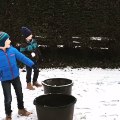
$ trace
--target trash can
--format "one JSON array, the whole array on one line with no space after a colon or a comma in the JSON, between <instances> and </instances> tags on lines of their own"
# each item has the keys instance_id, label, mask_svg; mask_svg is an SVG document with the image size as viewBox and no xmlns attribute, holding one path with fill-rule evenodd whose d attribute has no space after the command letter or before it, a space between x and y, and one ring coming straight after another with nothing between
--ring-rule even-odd
<instances>
[{"instance_id":1,"label":"trash can","mask_svg":"<svg viewBox=\"0 0 120 120\"><path fill-rule=\"evenodd\" d=\"M73 84L72 80L64 78L50 78L52 79L47 79L43 81L42 80L43 89L44 87L44 92L45 94L52 93L60 93L67 94L71 95L72 86Z\"/></svg>"},{"instance_id":2,"label":"trash can","mask_svg":"<svg viewBox=\"0 0 120 120\"><path fill-rule=\"evenodd\" d=\"M38 120L73 120L74 106L74 105L76 102L76 98L74 96L65 94L60 94L56 93L58 94L48 94L42 95L38 97L35 98L33 102L36 107L36 109Z\"/></svg>"}]
</instances>

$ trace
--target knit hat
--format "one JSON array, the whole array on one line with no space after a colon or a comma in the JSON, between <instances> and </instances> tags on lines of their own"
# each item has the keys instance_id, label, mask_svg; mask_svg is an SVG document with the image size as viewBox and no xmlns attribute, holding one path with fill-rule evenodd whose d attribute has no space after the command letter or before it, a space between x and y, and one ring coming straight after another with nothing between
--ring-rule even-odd
<instances>
[{"instance_id":1,"label":"knit hat","mask_svg":"<svg viewBox=\"0 0 120 120\"><path fill-rule=\"evenodd\" d=\"M4 32L0 32L0 46L4 47L5 43L5 41L9 38L11 37L6 33Z\"/></svg>"},{"instance_id":2,"label":"knit hat","mask_svg":"<svg viewBox=\"0 0 120 120\"><path fill-rule=\"evenodd\" d=\"M22 27L21 29L22 35L26 38L32 34L31 30L26 27Z\"/></svg>"}]
</instances>

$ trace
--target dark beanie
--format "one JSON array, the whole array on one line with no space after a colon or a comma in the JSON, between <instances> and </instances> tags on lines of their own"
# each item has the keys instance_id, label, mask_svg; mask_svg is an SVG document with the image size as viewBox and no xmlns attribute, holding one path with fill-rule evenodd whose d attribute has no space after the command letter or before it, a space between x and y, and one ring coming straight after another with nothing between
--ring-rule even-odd
<instances>
[{"instance_id":1,"label":"dark beanie","mask_svg":"<svg viewBox=\"0 0 120 120\"><path fill-rule=\"evenodd\" d=\"M4 32L0 32L0 46L4 47L5 45L5 41L9 38L11 37L6 33Z\"/></svg>"},{"instance_id":2,"label":"dark beanie","mask_svg":"<svg viewBox=\"0 0 120 120\"><path fill-rule=\"evenodd\" d=\"M21 29L22 35L26 38L32 34L31 30L26 27L22 27Z\"/></svg>"}]
</instances>

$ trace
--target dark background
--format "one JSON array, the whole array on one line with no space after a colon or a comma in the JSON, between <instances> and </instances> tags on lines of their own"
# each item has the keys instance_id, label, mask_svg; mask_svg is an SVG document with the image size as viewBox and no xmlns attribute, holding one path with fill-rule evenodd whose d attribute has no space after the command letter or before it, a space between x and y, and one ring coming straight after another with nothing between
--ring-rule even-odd
<instances>
[{"instance_id":1,"label":"dark background","mask_svg":"<svg viewBox=\"0 0 120 120\"><path fill-rule=\"evenodd\" d=\"M21 36L20 29L23 26L30 28L38 41L39 44L43 45L47 45L48 47L41 46L40 48L43 54L44 58L44 62L40 63L40 67L64 67L68 66L77 67L100 67L104 68L108 67L113 68L120 66L120 58L119 54L120 48L120 33L119 35L120 29L120 0L79 0L0 0L0 31L6 31L10 36L14 46L17 42L22 42L23 40ZM91 40L91 37L102 37L101 41L95 40ZM64 48L58 48L57 45L64 45ZM76 44L74 41L80 42Z\"/></svg>"}]
</instances>

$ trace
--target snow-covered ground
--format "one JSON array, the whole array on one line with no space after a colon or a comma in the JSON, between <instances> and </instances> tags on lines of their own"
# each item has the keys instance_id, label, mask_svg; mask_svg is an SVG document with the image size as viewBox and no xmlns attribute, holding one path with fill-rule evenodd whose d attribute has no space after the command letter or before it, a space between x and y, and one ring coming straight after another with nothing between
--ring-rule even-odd
<instances>
[{"instance_id":1,"label":"snow-covered ground","mask_svg":"<svg viewBox=\"0 0 120 120\"><path fill-rule=\"evenodd\" d=\"M74 84L72 88L72 95L76 97L77 101L74 108L74 113L73 120L120 120L120 70L118 69L104 69L98 68L88 69L90 68L82 69L84 68L71 69L69 66L68 68L60 69L42 69L40 72L39 79L38 81L40 82L46 79L51 78L67 78L73 80ZM26 82L25 78L26 72L21 72L21 69L20 71L20 75L23 88L25 107L30 111L34 113L32 114L28 117L19 116L17 113L17 105L15 93L13 87L12 90L12 97L13 95L12 108L13 112L12 114L13 120L37 120L37 117L35 105L33 104L33 100L38 96L44 94L43 87L39 88L34 88L37 90L31 91L26 89ZM0 94L1 92L0 99L0 120L3 120L5 116L4 109L4 101L3 92L0 84Z\"/></svg>"}]
</instances>

